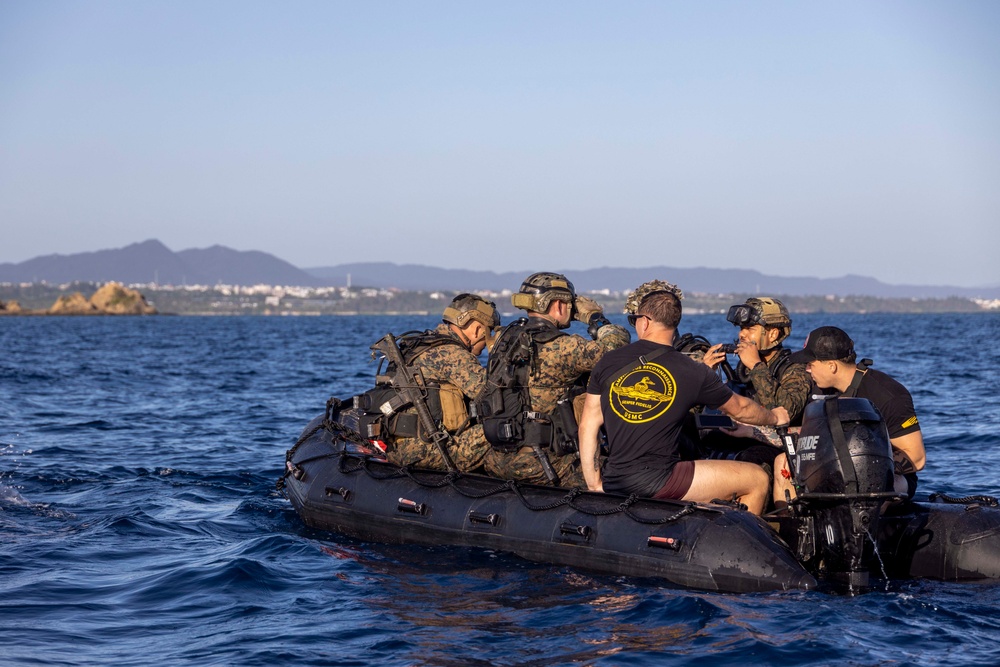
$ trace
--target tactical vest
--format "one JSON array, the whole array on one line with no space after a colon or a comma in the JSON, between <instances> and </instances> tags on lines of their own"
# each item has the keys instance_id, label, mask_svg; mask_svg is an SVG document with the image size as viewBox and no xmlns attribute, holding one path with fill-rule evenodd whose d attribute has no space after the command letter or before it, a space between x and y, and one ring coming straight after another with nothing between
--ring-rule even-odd
<instances>
[{"instance_id":1,"label":"tactical vest","mask_svg":"<svg viewBox=\"0 0 1000 667\"><path fill-rule=\"evenodd\" d=\"M756 391L749 377L750 371L740 360L735 370L733 381L733 390L742 395L752 398L756 395ZM784 375L792 364L789 359L792 353L788 348L781 348L778 352L778 356L773 366L771 364L767 364L771 374L780 383Z\"/></svg>"},{"instance_id":2,"label":"tactical vest","mask_svg":"<svg viewBox=\"0 0 1000 667\"><path fill-rule=\"evenodd\" d=\"M378 373L375 387L355 397L355 407L362 409L365 414L362 419L368 433L378 433L380 437L409 438L417 437L426 442L432 442L430 434L424 433L415 411L405 411L413 405L404 400L388 380L395 375L395 366L389 362L384 373ZM428 382L426 386L425 397L428 408L435 423L444 425L445 429L453 433L469 423L468 407L464 396L459 388L447 383ZM396 340L406 365L412 366L419 356L432 349L449 344L464 346L453 337L430 330L424 332L412 331L400 335Z\"/></svg>"},{"instance_id":3,"label":"tactical vest","mask_svg":"<svg viewBox=\"0 0 1000 667\"><path fill-rule=\"evenodd\" d=\"M554 415L532 411L529 387L530 377L537 372L539 346L566 335L551 323L539 318L521 318L506 327L494 343L487 365L487 378L485 387L476 400L476 412L486 438L494 449L503 452L513 452L526 445L537 445L549 448L558 454L564 454L577 449L577 426L572 403L573 393L581 393L578 385L571 387L560 401Z\"/></svg>"}]
</instances>

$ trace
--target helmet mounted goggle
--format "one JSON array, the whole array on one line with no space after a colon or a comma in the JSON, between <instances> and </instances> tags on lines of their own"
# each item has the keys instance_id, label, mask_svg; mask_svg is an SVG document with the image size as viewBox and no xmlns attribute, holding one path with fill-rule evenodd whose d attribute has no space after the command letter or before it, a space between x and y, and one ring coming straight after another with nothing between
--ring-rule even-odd
<instances>
[{"instance_id":1,"label":"helmet mounted goggle","mask_svg":"<svg viewBox=\"0 0 1000 667\"><path fill-rule=\"evenodd\" d=\"M727 321L741 328L752 326L756 324L762 324L759 312L751 306L746 304L732 305L727 314Z\"/></svg>"}]
</instances>

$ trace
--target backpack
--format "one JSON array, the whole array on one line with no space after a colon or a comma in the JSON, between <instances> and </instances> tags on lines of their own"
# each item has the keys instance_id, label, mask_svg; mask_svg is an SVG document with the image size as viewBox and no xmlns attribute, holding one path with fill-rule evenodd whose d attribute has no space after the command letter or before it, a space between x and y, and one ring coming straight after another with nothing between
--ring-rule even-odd
<instances>
[{"instance_id":1,"label":"backpack","mask_svg":"<svg viewBox=\"0 0 1000 667\"><path fill-rule=\"evenodd\" d=\"M499 335L491 351L486 369L486 384L476 400L476 413L486 438L495 450L507 453L515 451L524 445L538 445L550 447L557 441L557 428L553 422L563 422L560 418L532 411L529 389L529 378L537 369L537 346L566 335L546 321L532 321L528 318L521 318L506 327Z\"/></svg>"},{"instance_id":2,"label":"backpack","mask_svg":"<svg viewBox=\"0 0 1000 667\"><path fill-rule=\"evenodd\" d=\"M360 424L365 427L361 432L370 437L383 437L390 435L397 437L419 437L425 441L428 436L421 430L417 415L405 410L411 406L388 380L395 372L395 366L390 361L385 370L385 374L381 374L381 363L376 378L376 386L354 397L354 407L361 411ZM430 331L409 331L399 336L397 343L404 360L409 367L418 356L431 349L447 344L462 345L459 341L449 336ZM435 421L441 423L444 414L441 399L441 389L434 382L426 386L427 407Z\"/></svg>"}]
</instances>

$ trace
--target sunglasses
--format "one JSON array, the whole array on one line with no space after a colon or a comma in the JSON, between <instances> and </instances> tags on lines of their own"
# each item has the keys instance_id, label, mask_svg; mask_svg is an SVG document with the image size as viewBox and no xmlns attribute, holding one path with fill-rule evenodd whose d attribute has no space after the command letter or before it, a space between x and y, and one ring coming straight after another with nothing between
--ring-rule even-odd
<instances>
[{"instance_id":1,"label":"sunglasses","mask_svg":"<svg viewBox=\"0 0 1000 667\"><path fill-rule=\"evenodd\" d=\"M632 314L627 315L627 320L630 326L635 327L638 320L641 318L651 319L646 315Z\"/></svg>"}]
</instances>

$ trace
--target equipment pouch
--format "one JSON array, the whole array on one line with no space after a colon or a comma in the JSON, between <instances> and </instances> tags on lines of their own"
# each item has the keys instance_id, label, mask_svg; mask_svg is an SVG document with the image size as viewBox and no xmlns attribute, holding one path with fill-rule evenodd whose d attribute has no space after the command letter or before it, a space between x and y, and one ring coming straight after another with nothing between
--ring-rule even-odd
<instances>
[{"instance_id":1,"label":"equipment pouch","mask_svg":"<svg viewBox=\"0 0 1000 667\"><path fill-rule=\"evenodd\" d=\"M387 418L387 429L390 434L397 438L413 438L418 437L419 433L418 426L418 419L417 415L410 413L400 413Z\"/></svg>"},{"instance_id":2,"label":"equipment pouch","mask_svg":"<svg viewBox=\"0 0 1000 667\"><path fill-rule=\"evenodd\" d=\"M442 415L442 421L445 429L450 432L456 431L467 423L469 416L467 405L464 395L458 387L450 384L441 384L439 393Z\"/></svg>"},{"instance_id":3,"label":"equipment pouch","mask_svg":"<svg viewBox=\"0 0 1000 667\"><path fill-rule=\"evenodd\" d=\"M367 412L374 413L380 413L389 415L409 405L399 397L397 392L392 386L377 386L355 397L355 405ZM382 409L387 405L392 407L388 409Z\"/></svg>"},{"instance_id":4,"label":"equipment pouch","mask_svg":"<svg viewBox=\"0 0 1000 667\"><path fill-rule=\"evenodd\" d=\"M554 434L552 445L552 449L556 455L563 455L578 451L578 421L574 410L576 400L567 397L557 402L556 411L553 417ZM582 395L577 398L583 399Z\"/></svg>"},{"instance_id":5,"label":"equipment pouch","mask_svg":"<svg viewBox=\"0 0 1000 667\"><path fill-rule=\"evenodd\" d=\"M515 419L488 418L481 421L485 436L495 450L506 453L513 452L520 448L523 437L523 430L519 421Z\"/></svg>"}]
</instances>

